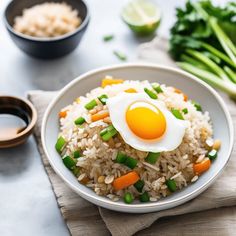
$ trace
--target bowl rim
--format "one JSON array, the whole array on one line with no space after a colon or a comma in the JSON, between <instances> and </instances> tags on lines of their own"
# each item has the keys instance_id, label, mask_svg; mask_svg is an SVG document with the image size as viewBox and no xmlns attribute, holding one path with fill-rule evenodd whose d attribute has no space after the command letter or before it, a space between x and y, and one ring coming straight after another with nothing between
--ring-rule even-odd
<instances>
[{"instance_id":1,"label":"bowl rim","mask_svg":"<svg viewBox=\"0 0 236 236\"><path fill-rule=\"evenodd\" d=\"M21 38L32 41L37 42L43 42L41 43L48 42L55 42L63 40L71 37L75 35L81 31L88 25L90 18L90 12L89 8L87 4L84 0L78 0L81 1L84 5L85 7L87 12L85 18L82 22L74 31L70 32L67 33L60 36L54 37L48 37L42 38L30 36L16 31L14 29L10 24L7 19L7 15L6 15L9 8L16 0L13 0L9 2L5 8L3 16L3 20L5 24L5 27L13 34ZM45 3L47 2L46 0Z\"/></svg>"},{"instance_id":2,"label":"bowl rim","mask_svg":"<svg viewBox=\"0 0 236 236\"><path fill-rule=\"evenodd\" d=\"M230 156L232 152L234 139L234 131L232 119L224 101L216 91L206 83L202 81L195 76L189 73L179 69L168 66L165 66L152 63L147 63L129 63L107 66L96 69L94 69L79 76L66 85L59 93L51 102L47 108L44 115L42 123L41 131L41 135L42 145L50 164L58 175L66 182L70 188L82 197L91 202L102 207L116 211L133 213L137 213L152 212L172 208L176 206L184 203L196 197L210 186L222 172L229 160ZM109 70L127 68L134 68L137 67L142 67L152 69L161 70L165 70L173 73L177 73L185 76L198 83L210 91L210 92L215 98L225 114L229 130L229 137L230 141L229 146L228 153L225 155L227 158L223 166L202 185L198 187L191 192L185 195L171 200L165 199L165 202L153 202L138 204L124 204L120 202L115 202L105 197L93 196L89 193L80 189L80 188L69 181L54 165L47 150L47 147L45 141L45 130L47 122L49 115L58 99L62 98L67 91L77 83L82 80L92 75Z\"/></svg>"}]
</instances>

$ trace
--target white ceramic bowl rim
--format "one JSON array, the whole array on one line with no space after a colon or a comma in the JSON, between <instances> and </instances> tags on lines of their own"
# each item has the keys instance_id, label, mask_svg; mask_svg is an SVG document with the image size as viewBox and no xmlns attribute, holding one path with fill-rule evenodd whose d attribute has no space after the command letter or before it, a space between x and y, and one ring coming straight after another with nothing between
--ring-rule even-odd
<instances>
[{"instance_id":1,"label":"white ceramic bowl rim","mask_svg":"<svg viewBox=\"0 0 236 236\"><path fill-rule=\"evenodd\" d=\"M59 176L76 192L84 198L92 202L105 207L107 206L107 208L119 211L135 212L142 212L137 209L146 209L145 212L152 212L154 208L158 205L160 209L166 209L172 206L176 206L181 204L192 199L201 193L208 188L219 175L222 171L226 165L228 161L233 148L234 132L233 123L229 112L223 100L214 89L207 84L196 77L182 70L166 66L159 65L151 63L127 63L125 64L115 65L99 68L83 74L72 81L64 87L49 105L45 113L42 124L41 136L43 148L49 161L51 165ZM120 202L115 202L105 197L95 196L90 195L88 192L82 190L65 178L65 177L53 164L50 157L46 147L45 138L45 130L48 117L51 111L58 99L62 97L66 91L72 87L79 81L87 78L87 77L106 70L128 68L128 67L133 68L137 67L141 67L153 69L159 69L169 71L175 73L181 74L200 84L211 92L212 95L214 96L224 112L226 117L229 129L229 134L230 140L228 152L223 155L228 158L225 158L225 162L221 169L219 169L202 185L198 187L193 191L185 195L171 200L165 199L165 201L159 202L151 202L139 204L128 204L124 207L128 210L123 210L124 205Z\"/></svg>"}]
</instances>

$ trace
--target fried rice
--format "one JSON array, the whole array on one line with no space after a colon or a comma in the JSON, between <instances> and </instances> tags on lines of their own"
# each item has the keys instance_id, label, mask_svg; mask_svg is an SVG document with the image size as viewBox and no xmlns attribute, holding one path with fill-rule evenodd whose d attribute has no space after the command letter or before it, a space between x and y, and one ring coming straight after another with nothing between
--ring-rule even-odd
<instances>
[{"instance_id":1,"label":"fried rice","mask_svg":"<svg viewBox=\"0 0 236 236\"><path fill-rule=\"evenodd\" d=\"M96 98L105 93L109 98L121 94L126 90L132 88L139 92L143 92L144 88L148 88L152 89L152 85L147 81L127 81L122 83L95 88L84 96L81 96L62 110L67 112L65 117L60 118L60 131L59 136L66 140L66 145L61 153L61 157L68 156L72 156L76 150L80 150L80 156L76 161L76 165L79 169L77 176L79 182L94 190L96 194L107 197L114 201L121 199L127 191L135 197L139 197L140 193L133 185L121 190L116 191L112 183L117 178L129 172L130 168L122 164L115 162L116 156L119 151L139 161L134 170L137 172L144 184L142 192L148 192L151 201L158 201L161 197L165 197L172 194L166 183L167 180L174 180L176 184L177 190L181 189L185 187L198 179L198 175L194 172L193 165L207 158L208 148L206 143L212 143L213 138L213 129L208 111L203 112L197 110L195 106L190 100L186 100L183 93L177 92L175 88L162 84L161 87L162 92L158 94L158 100L163 102L169 111L173 108L180 110L187 109L188 113L183 115L185 120L189 120L189 125L186 129L185 134L181 143L174 151L160 152L160 156L155 164L148 163L145 159L148 153L143 151L136 150L123 141L122 137L119 133L106 142L100 137L100 132L111 124L109 117L93 122L90 115L107 108ZM93 99L96 99L98 105L92 110L87 110L84 106ZM77 126L74 122L78 117L82 117L86 120L83 125Z\"/></svg>"}]
</instances>

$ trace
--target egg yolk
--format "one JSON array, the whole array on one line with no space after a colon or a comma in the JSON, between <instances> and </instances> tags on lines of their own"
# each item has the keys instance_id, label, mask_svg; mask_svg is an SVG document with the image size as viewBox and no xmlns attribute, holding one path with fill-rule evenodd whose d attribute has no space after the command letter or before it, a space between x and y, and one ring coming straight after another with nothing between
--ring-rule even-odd
<instances>
[{"instance_id":1,"label":"egg yolk","mask_svg":"<svg viewBox=\"0 0 236 236\"><path fill-rule=\"evenodd\" d=\"M149 140L153 139L157 139L161 137L165 132L166 128L166 120L162 112L155 106L149 103L140 101L134 103L130 105L126 112L126 121L128 125L128 126L133 133L140 138Z\"/></svg>"}]
</instances>

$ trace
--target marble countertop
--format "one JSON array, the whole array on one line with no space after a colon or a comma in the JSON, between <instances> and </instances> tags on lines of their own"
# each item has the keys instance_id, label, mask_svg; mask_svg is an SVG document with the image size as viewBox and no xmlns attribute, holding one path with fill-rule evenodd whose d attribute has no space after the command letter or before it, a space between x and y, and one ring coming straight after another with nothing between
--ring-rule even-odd
<instances>
[{"instance_id":1,"label":"marble countertop","mask_svg":"<svg viewBox=\"0 0 236 236\"><path fill-rule=\"evenodd\" d=\"M46 61L34 59L24 54L14 45L5 29L2 17L5 7L10 0L4 0L0 2L0 12L1 16L0 27L0 94L4 94L15 95L25 97L28 90L56 90L61 88L66 84L79 75L91 69L120 62L113 54L113 50L118 50L124 52L128 57L128 61L133 63L137 58L137 48L139 44L150 41L152 37L139 39L134 36L120 18L120 11L126 0L102 0L104 1L90 0L87 1L90 8L91 16L91 21L79 47L74 52L67 56L56 60ZM20 235L29 236L53 235L62 236L69 235L67 228L58 208L57 203L48 178L46 174L40 158L34 138L31 136L29 140L25 144L15 148L0 150L0 236ZM174 23L174 8L178 5L183 5L185 0L169 0L164 3L160 0L155 0L162 10L162 22L157 34L168 37L169 28ZM108 34L114 34L115 38L112 42L104 43L102 37ZM225 1L217 0L221 3Z\"/></svg>"}]
</instances>

